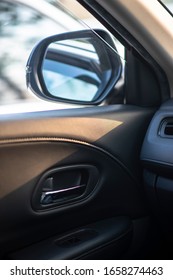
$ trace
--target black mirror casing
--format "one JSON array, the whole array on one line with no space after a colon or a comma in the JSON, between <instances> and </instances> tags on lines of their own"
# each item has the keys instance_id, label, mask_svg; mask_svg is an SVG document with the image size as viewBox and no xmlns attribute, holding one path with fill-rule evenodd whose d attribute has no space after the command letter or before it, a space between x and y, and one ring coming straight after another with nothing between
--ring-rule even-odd
<instances>
[{"instance_id":1,"label":"black mirror casing","mask_svg":"<svg viewBox=\"0 0 173 280\"><path fill-rule=\"evenodd\" d=\"M90 105L96 105L101 103L109 94L121 76L122 68L122 62L117 52L116 54L116 48L113 41L111 37L106 31L102 30L84 30L78 31L65 33L48 37L39 42L32 51L28 60L26 68L26 77L27 87L38 97L45 100L54 101L77 104ZM55 96L51 94L46 85L44 80L42 68L43 68L43 64L49 45L55 42L56 43L66 40L78 40L80 43L80 40L85 38L92 43L100 62L100 66L104 68L105 62L110 66L109 75L101 75L107 78L102 78L97 91L92 100L78 100ZM92 60L89 63L85 61L86 59L81 57L78 53L78 48L76 54L72 55L73 61L79 61L83 67L87 63L88 67L91 67L94 74L97 74L97 68L94 64ZM58 60L63 58L58 51ZM94 84L94 79L90 78L89 82ZM64 56L64 61L65 59L67 63L67 57ZM68 62L67 67L72 62Z\"/></svg>"}]
</instances>

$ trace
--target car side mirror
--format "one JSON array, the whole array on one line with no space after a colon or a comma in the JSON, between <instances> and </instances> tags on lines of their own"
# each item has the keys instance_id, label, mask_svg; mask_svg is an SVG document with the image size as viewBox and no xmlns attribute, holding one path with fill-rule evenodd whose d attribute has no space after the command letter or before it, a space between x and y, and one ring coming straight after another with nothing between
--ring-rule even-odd
<instances>
[{"instance_id":1,"label":"car side mirror","mask_svg":"<svg viewBox=\"0 0 173 280\"><path fill-rule=\"evenodd\" d=\"M121 60L117 52L113 41L110 35L106 31L100 30L83 30L56 35L43 39L33 50L27 62L26 73L27 86L35 94L42 99L63 102L93 105L101 103L111 91L121 76L122 66Z\"/></svg>"}]
</instances>

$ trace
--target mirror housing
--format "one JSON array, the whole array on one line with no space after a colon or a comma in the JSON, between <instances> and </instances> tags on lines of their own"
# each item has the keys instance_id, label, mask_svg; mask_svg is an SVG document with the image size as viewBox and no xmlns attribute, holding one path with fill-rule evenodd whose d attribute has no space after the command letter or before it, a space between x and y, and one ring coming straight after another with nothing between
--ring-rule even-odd
<instances>
[{"instance_id":1,"label":"mirror housing","mask_svg":"<svg viewBox=\"0 0 173 280\"><path fill-rule=\"evenodd\" d=\"M81 31L69 32L45 38L37 44L31 53L26 66L26 77L27 87L37 96L45 100L69 103L87 105L95 105L101 103L111 91L121 76L122 66L121 60L117 52L113 41L110 35L104 30L83 30Z\"/></svg>"}]
</instances>

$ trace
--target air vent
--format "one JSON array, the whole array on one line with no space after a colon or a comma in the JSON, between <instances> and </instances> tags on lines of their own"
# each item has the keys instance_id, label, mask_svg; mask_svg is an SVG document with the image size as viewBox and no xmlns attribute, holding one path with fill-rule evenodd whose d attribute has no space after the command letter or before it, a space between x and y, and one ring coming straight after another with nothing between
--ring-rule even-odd
<instances>
[{"instance_id":1,"label":"air vent","mask_svg":"<svg viewBox=\"0 0 173 280\"><path fill-rule=\"evenodd\" d=\"M164 132L166 136L167 135L172 135L173 137L173 122L167 122L165 128Z\"/></svg>"},{"instance_id":2,"label":"air vent","mask_svg":"<svg viewBox=\"0 0 173 280\"><path fill-rule=\"evenodd\" d=\"M160 136L169 138L173 138L173 118L170 118L168 119L163 120L162 124L161 122L160 134L159 132Z\"/></svg>"}]
</instances>

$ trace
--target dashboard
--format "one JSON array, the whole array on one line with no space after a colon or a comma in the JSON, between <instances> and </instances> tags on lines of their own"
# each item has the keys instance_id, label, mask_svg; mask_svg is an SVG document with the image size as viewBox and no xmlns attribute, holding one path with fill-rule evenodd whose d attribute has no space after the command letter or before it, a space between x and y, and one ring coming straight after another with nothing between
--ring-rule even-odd
<instances>
[{"instance_id":1,"label":"dashboard","mask_svg":"<svg viewBox=\"0 0 173 280\"><path fill-rule=\"evenodd\" d=\"M173 100L169 100L161 106L159 110L155 114L151 122L145 137L142 148L141 153L141 159L144 169L143 173L145 190L154 214L160 219L166 230L173 233L173 166Z\"/></svg>"}]
</instances>

